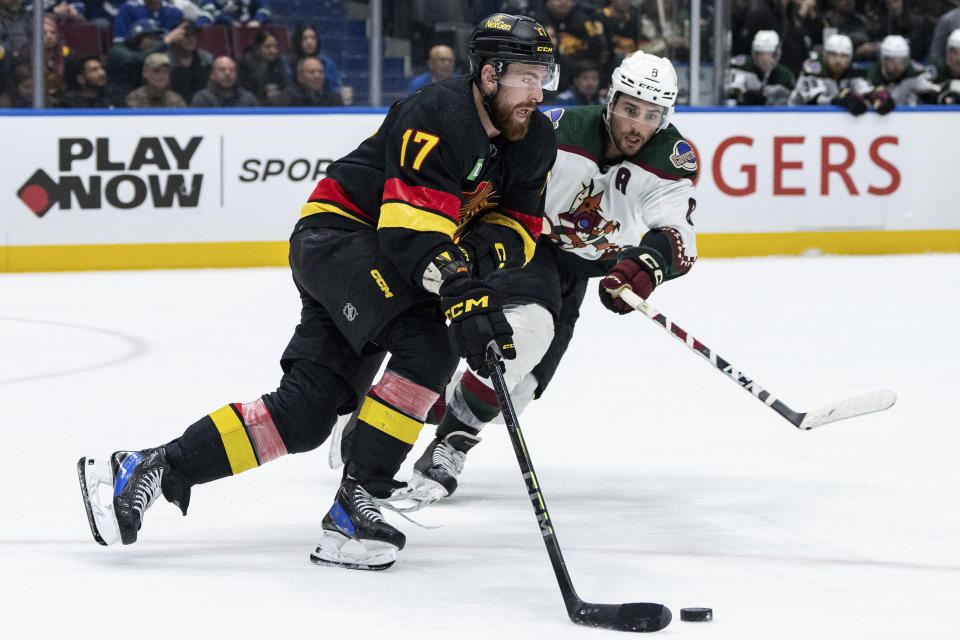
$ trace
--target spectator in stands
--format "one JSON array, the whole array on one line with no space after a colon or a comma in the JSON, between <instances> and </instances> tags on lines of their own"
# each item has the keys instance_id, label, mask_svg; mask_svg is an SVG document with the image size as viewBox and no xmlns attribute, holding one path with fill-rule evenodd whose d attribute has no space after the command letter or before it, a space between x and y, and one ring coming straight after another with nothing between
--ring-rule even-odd
<instances>
[{"instance_id":1,"label":"spectator in stands","mask_svg":"<svg viewBox=\"0 0 960 640\"><path fill-rule=\"evenodd\" d=\"M172 108L185 107L186 103L180 95L170 89L170 82L171 62L168 53L151 53L146 59L143 66L143 85L126 96L126 105L131 108Z\"/></svg>"},{"instance_id":2,"label":"spectator in stands","mask_svg":"<svg viewBox=\"0 0 960 640\"><path fill-rule=\"evenodd\" d=\"M166 52L169 48L169 42L179 37L178 31L184 28L178 25L172 32L168 33L151 18L145 18L138 21L131 26L128 37L124 42L116 43L112 46L107 58L107 72L116 93L123 96L138 87L141 81L143 64L148 55L157 52Z\"/></svg>"},{"instance_id":3,"label":"spectator in stands","mask_svg":"<svg viewBox=\"0 0 960 640\"><path fill-rule=\"evenodd\" d=\"M42 0L45 11L51 14L57 23L81 23L86 22L86 11L85 2L79 1L55 0ZM28 0L27 5L33 4Z\"/></svg>"},{"instance_id":4,"label":"spectator in stands","mask_svg":"<svg viewBox=\"0 0 960 640\"><path fill-rule=\"evenodd\" d=\"M931 61L940 58L943 54L948 36L955 30L960 28L960 7L959 7L943 14L938 21L934 33L927 59Z\"/></svg>"},{"instance_id":5,"label":"spectator in stands","mask_svg":"<svg viewBox=\"0 0 960 640\"><path fill-rule=\"evenodd\" d=\"M257 34L253 42L243 55L239 69L240 85L255 95L262 106L279 106L281 101L281 95L288 82L284 62L280 56L277 38L267 30L261 29Z\"/></svg>"},{"instance_id":6,"label":"spectator in stands","mask_svg":"<svg viewBox=\"0 0 960 640\"><path fill-rule=\"evenodd\" d=\"M889 112L896 105L905 105L914 106L921 102L934 104L941 89L932 81L932 72L910 58L910 48L905 38L899 35L888 35L881 43L878 61L872 65L868 71L868 79L876 88L874 99L874 108L881 114Z\"/></svg>"},{"instance_id":7,"label":"spectator in stands","mask_svg":"<svg viewBox=\"0 0 960 640\"><path fill-rule=\"evenodd\" d=\"M734 30L734 40L732 50L734 54L750 54L753 39L759 30L771 30L777 32L781 42L780 57L780 64L788 68L795 76L800 70L809 53L811 43L821 43L822 23L818 10L816 0L752 0L746 23L742 29Z\"/></svg>"},{"instance_id":8,"label":"spectator in stands","mask_svg":"<svg viewBox=\"0 0 960 640\"><path fill-rule=\"evenodd\" d=\"M269 21L272 15L268 0L208 0L204 5L211 5L215 6L214 15L214 22L225 25L244 26L250 28L258 28Z\"/></svg>"},{"instance_id":9,"label":"spectator in stands","mask_svg":"<svg viewBox=\"0 0 960 640\"><path fill-rule=\"evenodd\" d=\"M947 39L945 57L934 60L935 76L932 81L941 87L941 91L938 97L938 104L960 105L960 28L953 31Z\"/></svg>"},{"instance_id":10,"label":"spectator in stands","mask_svg":"<svg viewBox=\"0 0 960 640\"><path fill-rule=\"evenodd\" d=\"M27 44L29 40L29 35L32 31L24 0L0 0L0 55L8 60L14 53L22 50Z\"/></svg>"},{"instance_id":11,"label":"spectator in stands","mask_svg":"<svg viewBox=\"0 0 960 640\"><path fill-rule=\"evenodd\" d=\"M99 57L94 55L88 55L77 58L68 59L68 68L66 76L68 89L63 95L60 101L61 108L112 108L125 105L112 92L108 92L107 73Z\"/></svg>"},{"instance_id":12,"label":"spectator in stands","mask_svg":"<svg viewBox=\"0 0 960 640\"><path fill-rule=\"evenodd\" d=\"M226 55L215 58L211 71L208 86L195 94L190 106L197 107L258 107L257 99L253 94L237 85L237 69L235 61Z\"/></svg>"},{"instance_id":13,"label":"spectator in stands","mask_svg":"<svg viewBox=\"0 0 960 640\"><path fill-rule=\"evenodd\" d=\"M114 42L121 42L126 40L134 23L145 18L153 19L159 27L168 32L174 29L184 21L183 12L172 6L168 0L129 0L118 7L114 23Z\"/></svg>"},{"instance_id":14,"label":"spectator in stands","mask_svg":"<svg viewBox=\"0 0 960 640\"><path fill-rule=\"evenodd\" d=\"M325 92L324 87L324 68L322 62L318 59L310 57L300 59L296 67L297 80L283 91L281 102L283 106L294 107L309 107L342 106L343 104L340 94Z\"/></svg>"},{"instance_id":15,"label":"spectator in stands","mask_svg":"<svg viewBox=\"0 0 960 640\"><path fill-rule=\"evenodd\" d=\"M909 41L913 52L928 52L937 21L931 6L933 0L912 0L909 8L905 6L904 0L868 0L864 6L864 14L867 24L867 31L870 41L867 46L861 48L861 59L875 60L881 40L887 35L902 35Z\"/></svg>"},{"instance_id":16,"label":"spectator in stands","mask_svg":"<svg viewBox=\"0 0 960 640\"><path fill-rule=\"evenodd\" d=\"M206 87L210 74L214 56L208 51L198 48L197 41L197 26L193 23L188 21L183 23L183 28L174 30L170 35L177 34L169 43L170 48L169 53L172 61L171 76L171 89L189 103L196 92Z\"/></svg>"},{"instance_id":17,"label":"spectator in stands","mask_svg":"<svg viewBox=\"0 0 960 640\"><path fill-rule=\"evenodd\" d=\"M822 23L822 34L826 34L826 38L833 33L839 33L850 37L854 47L854 60L866 60L875 59L877 48L871 41L867 28L867 20L863 14L856 12L856 0L830 0L830 8L823 14Z\"/></svg>"},{"instance_id":18,"label":"spectator in stands","mask_svg":"<svg viewBox=\"0 0 960 640\"><path fill-rule=\"evenodd\" d=\"M445 45L435 45L430 50L427 63L428 71L413 78L407 88L406 95L411 95L425 86L459 75L455 71L456 59L452 48Z\"/></svg>"},{"instance_id":19,"label":"spectator in stands","mask_svg":"<svg viewBox=\"0 0 960 640\"><path fill-rule=\"evenodd\" d=\"M69 47L65 45L56 22L52 15L44 15L43 20L44 77L45 87L47 94L56 100L66 87L64 77L67 56L71 53ZM23 51L21 56L25 59L29 59L32 52Z\"/></svg>"},{"instance_id":20,"label":"spectator in stands","mask_svg":"<svg viewBox=\"0 0 960 640\"><path fill-rule=\"evenodd\" d=\"M292 51L289 61L290 69L295 69L300 59L306 57L314 57L319 59L323 64L325 80L324 91L340 94L341 90L340 72L332 58L322 53L322 46L318 36L318 31L313 25L301 23L296 25L293 32L291 45Z\"/></svg>"},{"instance_id":21,"label":"spectator in stands","mask_svg":"<svg viewBox=\"0 0 960 640\"><path fill-rule=\"evenodd\" d=\"M10 86L6 92L0 95L0 108L11 108L15 109L32 108L33 104L33 90L34 84L33 79L32 66L29 61L19 61L14 66ZM48 96L46 100L46 107L56 106Z\"/></svg>"},{"instance_id":22,"label":"spectator in stands","mask_svg":"<svg viewBox=\"0 0 960 640\"><path fill-rule=\"evenodd\" d=\"M770 30L760 30L755 35L750 56L738 55L731 60L726 89L728 104L753 106L760 105L786 105L795 84L794 77L788 68L779 63L780 41L776 31Z\"/></svg>"},{"instance_id":23,"label":"spectator in stands","mask_svg":"<svg viewBox=\"0 0 960 640\"><path fill-rule=\"evenodd\" d=\"M601 23L608 50L608 64L612 74L612 68L618 66L623 58L638 50L638 42L641 37L639 13L632 9L632 0L610 0L609 5L598 12L597 20Z\"/></svg>"},{"instance_id":24,"label":"spectator in stands","mask_svg":"<svg viewBox=\"0 0 960 640\"><path fill-rule=\"evenodd\" d=\"M853 46L850 37L842 34L834 34L828 37L824 45L824 58L821 62L815 55L806 61L789 100L789 105L832 105L846 108L853 116L859 116L866 112L868 107L865 96L872 94L873 87L866 78L866 71L854 68L852 64Z\"/></svg>"},{"instance_id":25,"label":"spectator in stands","mask_svg":"<svg viewBox=\"0 0 960 640\"><path fill-rule=\"evenodd\" d=\"M580 60L574 66L573 79L570 88L556 96L553 104L559 106L596 105L604 103L600 90L601 78L601 68L598 63L588 60Z\"/></svg>"},{"instance_id":26,"label":"spectator in stands","mask_svg":"<svg viewBox=\"0 0 960 640\"><path fill-rule=\"evenodd\" d=\"M123 4L124 0L85 0L85 13L87 21L109 32L112 37L113 31L113 24L117 11L117 7Z\"/></svg>"},{"instance_id":27,"label":"spectator in stands","mask_svg":"<svg viewBox=\"0 0 960 640\"><path fill-rule=\"evenodd\" d=\"M688 28L684 21L689 19L689 13L685 6L681 9L671 0L661 0L642 4L641 17L641 39L638 48L644 52L667 57L675 61L679 60L684 61L689 60Z\"/></svg>"},{"instance_id":28,"label":"spectator in stands","mask_svg":"<svg viewBox=\"0 0 960 640\"><path fill-rule=\"evenodd\" d=\"M589 15L573 0L545 0L544 8L535 14L535 19L546 28L551 27L555 30L558 43L557 58L561 71L559 90L563 91L568 87L572 79L573 66L578 60L589 59L604 65L607 61L607 42L603 34L603 27L601 23Z\"/></svg>"}]
</instances>

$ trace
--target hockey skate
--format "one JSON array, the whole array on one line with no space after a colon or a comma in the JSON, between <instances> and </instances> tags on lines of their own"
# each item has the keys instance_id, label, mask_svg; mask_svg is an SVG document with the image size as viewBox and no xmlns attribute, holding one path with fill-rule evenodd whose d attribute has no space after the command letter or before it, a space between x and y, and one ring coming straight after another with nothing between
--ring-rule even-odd
<instances>
[{"instance_id":1,"label":"hockey skate","mask_svg":"<svg viewBox=\"0 0 960 640\"><path fill-rule=\"evenodd\" d=\"M379 507L395 488L383 482L368 483L366 488L348 475L340 485L333 504L322 520L323 537L309 559L316 564L323 564L361 570L384 570L393 565L396 560L397 552L404 548L406 536L384 520Z\"/></svg>"},{"instance_id":2,"label":"hockey skate","mask_svg":"<svg viewBox=\"0 0 960 640\"><path fill-rule=\"evenodd\" d=\"M112 454L109 459L82 457L77 464L80 486L89 523L94 539L101 545L110 545L120 540L125 545L134 543L143 520L144 513L155 501L161 493L161 483L165 474L170 474L170 467L166 460L164 449L160 447L137 452L129 451L119 451ZM185 513L190 489L180 486L182 496L178 504Z\"/></svg>"},{"instance_id":3,"label":"hockey skate","mask_svg":"<svg viewBox=\"0 0 960 640\"><path fill-rule=\"evenodd\" d=\"M424 506L453 494L458 486L459 477L462 472L466 455L481 439L474 435L464 431L454 431L441 440L435 438L414 465L414 473L409 485L409 491L402 497L419 503Z\"/></svg>"}]
</instances>

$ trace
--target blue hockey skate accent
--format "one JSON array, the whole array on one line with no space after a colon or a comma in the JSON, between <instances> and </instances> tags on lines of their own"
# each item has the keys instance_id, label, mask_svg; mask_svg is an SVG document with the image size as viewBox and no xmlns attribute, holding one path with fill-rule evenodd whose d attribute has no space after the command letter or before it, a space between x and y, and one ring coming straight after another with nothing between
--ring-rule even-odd
<instances>
[{"instance_id":1,"label":"blue hockey skate accent","mask_svg":"<svg viewBox=\"0 0 960 640\"><path fill-rule=\"evenodd\" d=\"M346 535L351 536L354 534L355 530L354 526L345 512L336 500L330 508L330 513L338 528Z\"/></svg>"},{"instance_id":2,"label":"blue hockey skate accent","mask_svg":"<svg viewBox=\"0 0 960 640\"><path fill-rule=\"evenodd\" d=\"M143 458L139 453L130 453L124 460L118 469L118 474L115 480L115 485L114 496L118 496L126 485L130 478L134 469Z\"/></svg>"}]
</instances>

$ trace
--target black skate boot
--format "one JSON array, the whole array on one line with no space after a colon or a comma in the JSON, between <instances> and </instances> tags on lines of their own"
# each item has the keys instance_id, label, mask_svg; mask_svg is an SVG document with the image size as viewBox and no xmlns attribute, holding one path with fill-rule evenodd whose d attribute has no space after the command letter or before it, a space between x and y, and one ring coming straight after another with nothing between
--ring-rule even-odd
<instances>
[{"instance_id":1,"label":"black skate boot","mask_svg":"<svg viewBox=\"0 0 960 640\"><path fill-rule=\"evenodd\" d=\"M450 433L442 440L435 438L414 465L414 476L410 483L413 493L423 498L435 496L433 501L453 494L458 485L458 480L463 468L466 455L481 439L477 436L464 431L455 431Z\"/></svg>"},{"instance_id":2,"label":"black skate boot","mask_svg":"<svg viewBox=\"0 0 960 640\"><path fill-rule=\"evenodd\" d=\"M311 558L314 563L366 570L382 570L394 565L397 552L405 547L405 535L384 520L379 505L389 497L398 484L386 481L371 481L362 486L348 474L342 482L336 494L334 502L322 521L323 536Z\"/></svg>"},{"instance_id":3,"label":"black skate boot","mask_svg":"<svg viewBox=\"0 0 960 640\"><path fill-rule=\"evenodd\" d=\"M171 470L163 446L137 452L129 451L119 451L112 454L108 461L101 459L81 458L78 463L78 473L87 516L94 539L101 545L114 544L118 539L125 545L136 542L139 529L142 525L144 513L155 501L161 492L185 514L189 502L190 488L181 475ZM102 489L112 492L112 499L100 494Z\"/></svg>"}]
</instances>

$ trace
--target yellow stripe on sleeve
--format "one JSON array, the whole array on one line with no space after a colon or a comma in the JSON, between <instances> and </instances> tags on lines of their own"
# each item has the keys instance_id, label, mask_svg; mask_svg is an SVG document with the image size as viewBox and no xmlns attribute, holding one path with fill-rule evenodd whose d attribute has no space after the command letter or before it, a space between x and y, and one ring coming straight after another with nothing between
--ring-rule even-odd
<instances>
[{"instance_id":1,"label":"yellow stripe on sleeve","mask_svg":"<svg viewBox=\"0 0 960 640\"><path fill-rule=\"evenodd\" d=\"M527 264L533 257L536 247L536 240L531 236L530 231L519 222L514 219L499 213L492 213L484 216L483 221L485 223L498 224L515 230L523 242L525 260L523 264Z\"/></svg>"},{"instance_id":2,"label":"yellow stripe on sleeve","mask_svg":"<svg viewBox=\"0 0 960 640\"><path fill-rule=\"evenodd\" d=\"M346 210L330 203L312 202L307 202L301 207L300 218L302 218L319 213L334 213L361 223L367 226L371 226L370 221L357 217Z\"/></svg>"},{"instance_id":3,"label":"yellow stripe on sleeve","mask_svg":"<svg viewBox=\"0 0 960 640\"><path fill-rule=\"evenodd\" d=\"M255 454L248 436L241 421L231 406L228 405L210 414L211 418L220 434L232 471L234 475L258 466Z\"/></svg>"},{"instance_id":4,"label":"yellow stripe on sleeve","mask_svg":"<svg viewBox=\"0 0 960 640\"><path fill-rule=\"evenodd\" d=\"M423 426L422 422L409 417L395 409L388 406L367 395L359 414L358 419L387 434L406 443L411 445L415 443Z\"/></svg>"},{"instance_id":5,"label":"yellow stripe on sleeve","mask_svg":"<svg viewBox=\"0 0 960 640\"><path fill-rule=\"evenodd\" d=\"M421 231L441 232L452 239L457 227L455 222L438 214L431 213L401 202L388 202L381 206L378 228L401 227Z\"/></svg>"}]
</instances>

